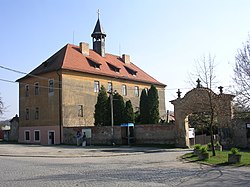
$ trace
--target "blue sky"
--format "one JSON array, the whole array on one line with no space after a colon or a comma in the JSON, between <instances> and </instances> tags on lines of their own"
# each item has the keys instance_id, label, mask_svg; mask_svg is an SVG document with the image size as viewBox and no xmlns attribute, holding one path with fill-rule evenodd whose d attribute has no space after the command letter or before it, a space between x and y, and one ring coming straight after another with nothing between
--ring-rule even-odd
<instances>
[{"instance_id":1,"label":"blue sky","mask_svg":"<svg viewBox=\"0 0 250 187\"><path fill-rule=\"evenodd\" d=\"M189 82L189 74L195 70L195 61L205 55L211 54L215 56L217 83L216 87L221 85L228 89L233 85L232 78L233 74L234 60L237 51L248 38L250 27L250 1L246 0L142 0L131 1L113 0L106 1L98 0L0 0L0 21L1 25L0 36L0 66L6 67L28 73L69 42L78 45L80 41L88 42L92 48L91 34L94 28L97 18L97 9L101 11L100 19L106 33L106 52L119 55L124 53L130 55L132 62L161 82L167 85L166 90L166 101L167 109L173 110L173 106L168 102L176 98L176 92L179 87L183 95L193 87ZM18 113L18 84L0 81L0 95L6 107L6 111L0 119L9 119ZM14 81L24 75L0 68L0 79Z\"/></svg>"}]
</instances>

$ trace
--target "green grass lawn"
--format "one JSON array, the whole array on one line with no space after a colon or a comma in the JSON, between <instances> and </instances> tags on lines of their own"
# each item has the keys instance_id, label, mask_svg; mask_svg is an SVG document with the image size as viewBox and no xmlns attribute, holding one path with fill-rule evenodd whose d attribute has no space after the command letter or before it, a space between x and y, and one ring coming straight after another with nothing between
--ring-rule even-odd
<instances>
[{"instance_id":1,"label":"green grass lawn","mask_svg":"<svg viewBox=\"0 0 250 187\"><path fill-rule=\"evenodd\" d=\"M228 153L230 153L230 151L216 151L216 156L212 156L212 152L210 151L209 150L210 158L207 160L202 160L202 161L198 159L198 156L197 156L192 153L188 153L182 156L182 158L188 161L192 162L196 162L208 164L216 165L220 166L219 165L223 166L224 165L244 166L250 166L250 152L245 151L243 151L239 153L243 156L241 158L241 162L236 164L229 164L228 161Z\"/></svg>"}]
</instances>

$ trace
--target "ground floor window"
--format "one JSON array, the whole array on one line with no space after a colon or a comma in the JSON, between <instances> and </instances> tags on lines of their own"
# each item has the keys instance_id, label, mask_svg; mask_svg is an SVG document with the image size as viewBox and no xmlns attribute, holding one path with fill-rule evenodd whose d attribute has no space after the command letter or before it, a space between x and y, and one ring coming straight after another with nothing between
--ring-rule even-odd
<instances>
[{"instance_id":1,"label":"ground floor window","mask_svg":"<svg viewBox=\"0 0 250 187\"><path fill-rule=\"evenodd\" d=\"M30 131L26 130L24 133L25 142L26 141L30 141Z\"/></svg>"},{"instance_id":2,"label":"ground floor window","mask_svg":"<svg viewBox=\"0 0 250 187\"><path fill-rule=\"evenodd\" d=\"M35 130L34 133L34 141L39 142L40 140L40 131L39 130Z\"/></svg>"}]
</instances>

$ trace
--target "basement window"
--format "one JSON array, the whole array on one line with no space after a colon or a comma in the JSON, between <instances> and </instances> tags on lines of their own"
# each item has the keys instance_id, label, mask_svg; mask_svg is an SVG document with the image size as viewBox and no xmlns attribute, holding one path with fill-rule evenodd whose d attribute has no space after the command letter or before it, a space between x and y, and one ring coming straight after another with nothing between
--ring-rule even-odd
<instances>
[{"instance_id":1,"label":"basement window","mask_svg":"<svg viewBox=\"0 0 250 187\"><path fill-rule=\"evenodd\" d=\"M28 130L27 129L24 133L25 141L30 141L30 131Z\"/></svg>"},{"instance_id":2,"label":"basement window","mask_svg":"<svg viewBox=\"0 0 250 187\"><path fill-rule=\"evenodd\" d=\"M39 130L35 130L34 133L34 141L36 142L40 142L40 131Z\"/></svg>"}]
</instances>

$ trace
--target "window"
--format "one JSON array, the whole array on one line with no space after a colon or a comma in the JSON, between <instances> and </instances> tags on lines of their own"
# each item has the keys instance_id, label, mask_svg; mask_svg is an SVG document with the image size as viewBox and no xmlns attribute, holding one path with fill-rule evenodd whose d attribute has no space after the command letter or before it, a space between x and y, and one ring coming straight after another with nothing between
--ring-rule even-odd
<instances>
[{"instance_id":1,"label":"window","mask_svg":"<svg viewBox=\"0 0 250 187\"><path fill-rule=\"evenodd\" d=\"M29 114L30 116L29 111L29 110L30 109L26 108L26 120L29 120Z\"/></svg>"},{"instance_id":2,"label":"window","mask_svg":"<svg viewBox=\"0 0 250 187\"><path fill-rule=\"evenodd\" d=\"M39 119L39 109L40 108L36 107L35 112L35 119Z\"/></svg>"},{"instance_id":3,"label":"window","mask_svg":"<svg viewBox=\"0 0 250 187\"><path fill-rule=\"evenodd\" d=\"M126 66L124 66L128 73L134 76L136 76L137 72L137 71L130 68Z\"/></svg>"},{"instance_id":4,"label":"window","mask_svg":"<svg viewBox=\"0 0 250 187\"><path fill-rule=\"evenodd\" d=\"M30 131L26 130L24 133L25 142L26 141L30 141Z\"/></svg>"},{"instance_id":5,"label":"window","mask_svg":"<svg viewBox=\"0 0 250 187\"><path fill-rule=\"evenodd\" d=\"M112 82L108 82L108 87L107 91L110 92L112 91L113 87L112 86Z\"/></svg>"},{"instance_id":6,"label":"window","mask_svg":"<svg viewBox=\"0 0 250 187\"><path fill-rule=\"evenodd\" d=\"M136 86L134 88L134 93L136 97L139 97L139 88L140 87Z\"/></svg>"},{"instance_id":7,"label":"window","mask_svg":"<svg viewBox=\"0 0 250 187\"><path fill-rule=\"evenodd\" d=\"M100 69L100 66L101 64L92 60L88 58L87 59L87 60L90 66L95 68L96 69Z\"/></svg>"},{"instance_id":8,"label":"window","mask_svg":"<svg viewBox=\"0 0 250 187\"><path fill-rule=\"evenodd\" d=\"M26 85L25 88L25 96L28 97L29 95L29 85Z\"/></svg>"},{"instance_id":9,"label":"window","mask_svg":"<svg viewBox=\"0 0 250 187\"><path fill-rule=\"evenodd\" d=\"M54 80L50 79L52 80L49 80L49 93L55 92L54 91Z\"/></svg>"},{"instance_id":10,"label":"window","mask_svg":"<svg viewBox=\"0 0 250 187\"><path fill-rule=\"evenodd\" d=\"M107 62L108 65L110 69L111 70L117 73L119 73L120 70L121 69Z\"/></svg>"},{"instance_id":11,"label":"window","mask_svg":"<svg viewBox=\"0 0 250 187\"><path fill-rule=\"evenodd\" d=\"M34 85L35 89L35 95L39 95L39 83L35 83L35 87Z\"/></svg>"},{"instance_id":12,"label":"window","mask_svg":"<svg viewBox=\"0 0 250 187\"><path fill-rule=\"evenodd\" d=\"M125 96L127 95L127 89L126 85L122 85L122 95Z\"/></svg>"},{"instance_id":13,"label":"window","mask_svg":"<svg viewBox=\"0 0 250 187\"><path fill-rule=\"evenodd\" d=\"M99 92L100 87L99 82L100 81L94 81L94 92L97 92L95 93Z\"/></svg>"},{"instance_id":14,"label":"window","mask_svg":"<svg viewBox=\"0 0 250 187\"><path fill-rule=\"evenodd\" d=\"M40 140L40 131L39 130L35 130L34 133L34 141L39 142Z\"/></svg>"},{"instance_id":15,"label":"window","mask_svg":"<svg viewBox=\"0 0 250 187\"><path fill-rule=\"evenodd\" d=\"M78 105L78 117L83 117L83 105Z\"/></svg>"}]
</instances>

